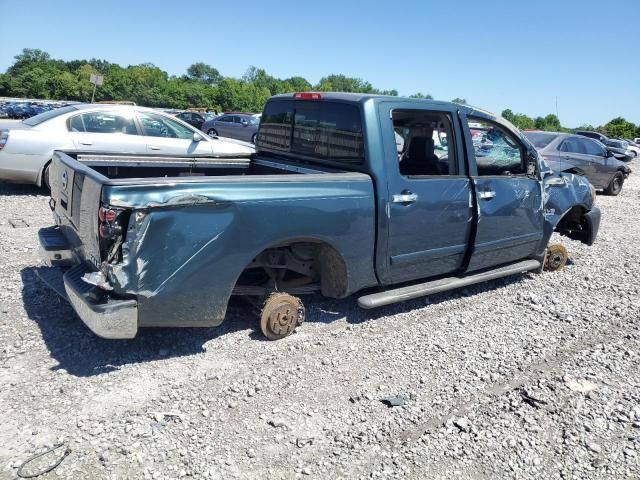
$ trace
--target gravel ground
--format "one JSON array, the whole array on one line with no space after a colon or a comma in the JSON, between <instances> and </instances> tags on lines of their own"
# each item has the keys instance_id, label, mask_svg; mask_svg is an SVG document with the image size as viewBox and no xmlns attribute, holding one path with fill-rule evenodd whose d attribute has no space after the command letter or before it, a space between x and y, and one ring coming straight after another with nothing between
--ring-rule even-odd
<instances>
[{"instance_id":1,"label":"gravel ground","mask_svg":"<svg viewBox=\"0 0 640 480\"><path fill-rule=\"evenodd\" d=\"M72 451L54 471L39 478L330 478L640 478L640 211L640 176L632 174L619 198L598 196L603 215L599 238L592 248L562 238L575 263L558 273L527 274L374 311L358 310L355 299L336 301L318 298L307 300L308 320L293 336L277 342L263 341L247 308L234 305L224 326L213 329L145 329L132 341L106 341L91 334L65 302L60 300L34 276L39 263L36 230L52 223L45 194L32 187L0 185L0 377L0 478L14 478L21 461L61 441ZM41 465L54 463L61 450L40 458ZM403 405L390 407L380 401L391 395ZM13 219L23 219L27 225L12 227Z\"/></svg>"}]
</instances>

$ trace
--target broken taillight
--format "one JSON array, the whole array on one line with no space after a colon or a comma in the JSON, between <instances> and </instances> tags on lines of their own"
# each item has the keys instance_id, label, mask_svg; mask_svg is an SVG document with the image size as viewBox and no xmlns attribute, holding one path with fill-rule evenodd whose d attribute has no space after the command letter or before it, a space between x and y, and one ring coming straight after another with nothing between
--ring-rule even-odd
<instances>
[{"instance_id":1,"label":"broken taillight","mask_svg":"<svg viewBox=\"0 0 640 480\"><path fill-rule=\"evenodd\" d=\"M122 228L117 221L120 211L107 207L103 207L101 206L98 211L99 229L99 234L101 238L108 239L114 239L122 233Z\"/></svg>"}]
</instances>

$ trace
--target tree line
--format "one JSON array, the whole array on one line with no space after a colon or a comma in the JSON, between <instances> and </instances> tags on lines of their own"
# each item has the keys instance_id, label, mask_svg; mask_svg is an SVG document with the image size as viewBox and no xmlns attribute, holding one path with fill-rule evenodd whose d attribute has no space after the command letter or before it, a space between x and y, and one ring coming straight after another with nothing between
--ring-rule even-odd
<instances>
[{"instance_id":1,"label":"tree line","mask_svg":"<svg viewBox=\"0 0 640 480\"><path fill-rule=\"evenodd\" d=\"M216 68L201 62L192 64L182 76L169 75L158 67L149 63L124 67L101 59L77 60L66 61L54 59L45 51L25 48L15 57L15 61L0 77L0 96L90 102L93 86L89 81L90 74L104 74L104 84L96 89L95 101L132 101L142 106L185 109L192 107L206 108L217 111L229 111L234 110L260 112L269 97L276 94L298 91L336 91L381 94L398 96L397 90L379 90L364 80L339 74L326 75L316 85L299 76L281 79L268 74L264 69L251 66L241 78L223 76ZM501 115L521 129L536 129L552 131L568 131L554 114L535 118L506 109ZM622 118L616 118L601 126L582 125L578 128L598 130L610 136L623 137L640 137L640 127ZM432 99L431 95L419 92L409 96L413 98ZM466 104L466 98L454 98L453 102Z\"/></svg>"}]
</instances>

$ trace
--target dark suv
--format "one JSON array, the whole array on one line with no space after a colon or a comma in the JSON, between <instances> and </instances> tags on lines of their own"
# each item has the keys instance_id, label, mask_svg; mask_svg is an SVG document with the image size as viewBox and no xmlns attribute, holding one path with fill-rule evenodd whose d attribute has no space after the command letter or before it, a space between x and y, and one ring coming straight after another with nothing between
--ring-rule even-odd
<instances>
[{"instance_id":1,"label":"dark suv","mask_svg":"<svg viewBox=\"0 0 640 480\"><path fill-rule=\"evenodd\" d=\"M227 137L254 143L260 122L260 114L228 112L212 120L207 121L202 125L201 130L212 136L216 136Z\"/></svg>"},{"instance_id":2,"label":"dark suv","mask_svg":"<svg viewBox=\"0 0 640 480\"><path fill-rule=\"evenodd\" d=\"M575 131L575 134L595 139L600 141L600 142L604 143L610 139L606 136L598 132L590 131Z\"/></svg>"}]
</instances>

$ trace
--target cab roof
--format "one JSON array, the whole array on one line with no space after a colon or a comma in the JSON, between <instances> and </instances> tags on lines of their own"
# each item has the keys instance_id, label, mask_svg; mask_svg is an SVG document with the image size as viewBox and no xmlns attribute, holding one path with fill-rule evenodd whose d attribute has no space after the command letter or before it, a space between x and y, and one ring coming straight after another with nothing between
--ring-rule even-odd
<instances>
[{"instance_id":1,"label":"cab roof","mask_svg":"<svg viewBox=\"0 0 640 480\"><path fill-rule=\"evenodd\" d=\"M429 99L424 99L396 96L362 93L332 92L297 92L275 95L270 97L269 101L278 100L319 101L311 99L299 99L295 97L300 93L312 94L319 94L322 100L334 100L353 103L363 103L370 101L377 103L384 101L404 102L415 104L417 103L434 108L445 106L449 107L455 106L462 112L468 115L481 116L491 119L498 118L494 113L469 105Z\"/></svg>"}]
</instances>

